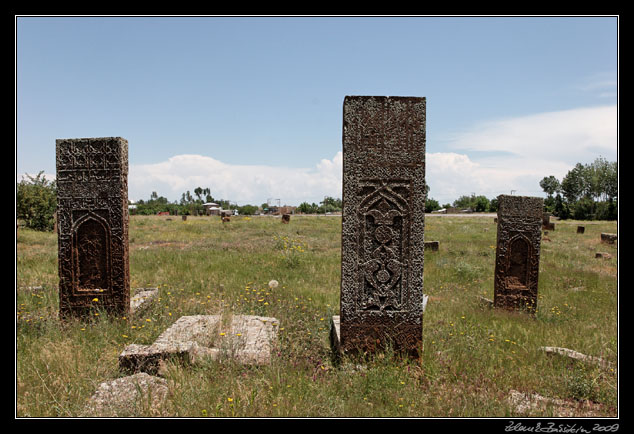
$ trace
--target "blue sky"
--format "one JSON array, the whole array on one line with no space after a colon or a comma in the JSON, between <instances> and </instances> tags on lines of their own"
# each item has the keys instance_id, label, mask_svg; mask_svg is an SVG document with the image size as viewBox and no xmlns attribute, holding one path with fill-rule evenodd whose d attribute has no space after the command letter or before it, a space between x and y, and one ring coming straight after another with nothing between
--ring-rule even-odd
<instances>
[{"instance_id":1,"label":"blue sky","mask_svg":"<svg viewBox=\"0 0 634 434\"><path fill-rule=\"evenodd\" d=\"M174 201L198 186L211 188L213 197L257 205L272 197L292 206L304 201L319 202L325 195L341 197L342 106L345 95L423 96L427 98L427 177L431 197L445 204L464 194L483 194L490 198L516 189L516 194L542 195L538 180L553 174L560 179L578 162L589 163L600 156L615 162L617 158L618 18L613 16L571 17L53 17L17 16L16 21L16 178L44 171L52 179L55 173L55 138L122 136L129 141L129 198L147 199L153 191Z\"/></svg>"}]
</instances>

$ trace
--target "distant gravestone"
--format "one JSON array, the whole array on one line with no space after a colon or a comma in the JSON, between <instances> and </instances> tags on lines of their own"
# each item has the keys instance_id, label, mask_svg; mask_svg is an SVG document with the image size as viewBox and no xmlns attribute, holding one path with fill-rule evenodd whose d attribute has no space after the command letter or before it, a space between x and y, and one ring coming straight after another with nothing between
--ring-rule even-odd
<instances>
[{"instance_id":1,"label":"distant gravestone","mask_svg":"<svg viewBox=\"0 0 634 434\"><path fill-rule=\"evenodd\" d=\"M333 324L339 323L339 330L333 329L337 343L332 345L344 351L374 352L389 345L396 351L418 356L422 343L424 230L425 179L426 99L417 97L347 96L344 101L343 114L343 156L344 160L343 189L341 312L340 318L333 318Z\"/></svg>"},{"instance_id":2,"label":"distant gravestone","mask_svg":"<svg viewBox=\"0 0 634 434\"><path fill-rule=\"evenodd\" d=\"M128 248L128 141L119 137L102 138L56 139L57 202L58 224L58 245L60 317L77 316L87 316L92 307L99 307L118 315L127 315L130 308L130 294Z\"/></svg>"},{"instance_id":3,"label":"distant gravestone","mask_svg":"<svg viewBox=\"0 0 634 434\"><path fill-rule=\"evenodd\" d=\"M424 247L427 251L428 248L430 251L438 251L439 249L439 241L427 241L425 242L424 243Z\"/></svg>"},{"instance_id":4,"label":"distant gravestone","mask_svg":"<svg viewBox=\"0 0 634 434\"><path fill-rule=\"evenodd\" d=\"M496 259L494 282L494 304L495 308L520 309L535 312L537 300L539 265L542 219L543 199L532 197L505 195L501 195L497 197L499 202Z\"/></svg>"},{"instance_id":5,"label":"distant gravestone","mask_svg":"<svg viewBox=\"0 0 634 434\"><path fill-rule=\"evenodd\" d=\"M616 242L617 238L617 234L605 233L601 233L600 238L602 243L613 244Z\"/></svg>"}]
</instances>

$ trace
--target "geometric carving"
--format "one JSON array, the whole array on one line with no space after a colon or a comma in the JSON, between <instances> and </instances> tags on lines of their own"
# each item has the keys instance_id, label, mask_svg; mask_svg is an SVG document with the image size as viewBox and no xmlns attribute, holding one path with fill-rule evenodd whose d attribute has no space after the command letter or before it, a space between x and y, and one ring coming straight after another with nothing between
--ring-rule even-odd
<instances>
[{"instance_id":1,"label":"geometric carving","mask_svg":"<svg viewBox=\"0 0 634 434\"><path fill-rule=\"evenodd\" d=\"M527 310L534 313L537 306L537 297L541 235L543 199L539 198L508 195L499 196L497 243L494 285L494 306L503 308Z\"/></svg>"},{"instance_id":2,"label":"geometric carving","mask_svg":"<svg viewBox=\"0 0 634 434\"><path fill-rule=\"evenodd\" d=\"M422 339L423 265L424 239L424 204L426 195L425 174L425 98L403 97L347 96L344 101L343 138L343 158L344 162L343 185L341 313L340 328L341 350L371 352L389 345L396 350L419 355Z\"/></svg>"},{"instance_id":3,"label":"geometric carving","mask_svg":"<svg viewBox=\"0 0 634 434\"><path fill-rule=\"evenodd\" d=\"M60 316L86 316L92 307L98 306L119 315L127 315L129 310L128 208L127 199L128 149L126 140L121 138L87 138L83 139L56 139L57 198Z\"/></svg>"}]
</instances>

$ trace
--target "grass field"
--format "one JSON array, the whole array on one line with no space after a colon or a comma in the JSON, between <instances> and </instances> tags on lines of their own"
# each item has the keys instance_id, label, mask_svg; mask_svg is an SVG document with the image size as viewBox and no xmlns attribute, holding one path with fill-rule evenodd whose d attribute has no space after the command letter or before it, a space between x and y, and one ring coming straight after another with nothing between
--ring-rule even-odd
<instances>
[{"instance_id":1,"label":"grass field","mask_svg":"<svg viewBox=\"0 0 634 434\"><path fill-rule=\"evenodd\" d=\"M340 365L333 365L328 337L330 316L339 314L341 217L293 216L288 226L271 217L236 217L224 225L218 217L168 218L155 216L131 216L129 234L131 289L158 286L161 297L140 318L113 318L97 311L91 321L60 323L57 318L58 304L57 235L19 229L16 264L16 417L76 417L100 383L125 375L118 371L118 356L128 343L149 344L182 315L230 313L270 316L279 319L279 340L270 366L247 367L232 363L209 362L190 367L171 362L164 377L169 383L169 397L159 409L137 404L129 415L141 417L165 414L176 417L546 417L558 415L563 403L577 416L616 417L618 408L617 379L618 318L617 247L600 243L600 232L617 233L616 222L585 222L585 234L576 234L577 221L560 222L542 240L537 314L533 316L490 309L479 301L478 296L492 299L496 236L493 217L426 216L425 239L440 241L439 252L425 252L424 291L429 297L423 324L423 355L419 361L398 358L387 351L361 363L346 356ZM544 354L541 346L558 346L605 359L612 367L599 367ZM511 390L561 400L523 413L510 403ZM598 251L610 253L612 258L594 258ZM273 278L280 283L274 290L267 285Z\"/></svg>"}]
</instances>

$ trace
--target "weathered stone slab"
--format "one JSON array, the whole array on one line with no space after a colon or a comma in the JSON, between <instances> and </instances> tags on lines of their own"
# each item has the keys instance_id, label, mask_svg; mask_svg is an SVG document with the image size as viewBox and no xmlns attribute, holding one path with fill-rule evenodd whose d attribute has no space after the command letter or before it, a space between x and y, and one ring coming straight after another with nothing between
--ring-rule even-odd
<instances>
[{"instance_id":1,"label":"weathered stone slab","mask_svg":"<svg viewBox=\"0 0 634 434\"><path fill-rule=\"evenodd\" d=\"M118 315L128 315L130 300L128 247L128 190L127 186L128 164L128 141L119 137L102 138L56 139L58 242L60 317L75 316L85 317L92 307L97 306Z\"/></svg>"},{"instance_id":2,"label":"weathered stone slab","mask_svg":"<svg viewBox=\"0 0 634 434\"><path fill-rule=\"evenodd\" d=\"M518 309L534 312L537 305L537 299L542 220L543 198L507 195L501 195L497 197L499 202L498 215L496 258L494 281L494 304L495 308Z\"/></svg>"},{"instance_id":3,"label":"weathered stone slab","mask_svg":"<svg viewBox=\"0 0 634 434\"><path fill-rule=\"evenodd\" d=\"M525 393L515 390L511 390L507 400L513 410L521 416L541 415L545 414L560 418L565 417L569 418L574 417L597 417L602 415L603 409L602 405L587 401L566 400L546 397L535 393Z\"/></svg>"},{"instance_id":4,"label":"weathered stone slab","mask_svg":"<svg viewBox=\"0 0 634 434\"><path fill-rule=\"evenodd\" d=\"M132 344L127 346L119 357L119 368L125 372L146 372L153 375L159 373L162 365L168 359L178 360L185 363L196 363L204 358L210 358L214 360L233 359L239 363L261 365L270 363L272 347L277 336L278 322L276 318L244 315L235 315L229 318L224 318L219 315L196 315L181 317L169 328L159 336L153 344L149 345Z\"/></svg>"},{"instance_id":5,"label":"weathered stone slab","mask_svg":"<svg viewBox=\"0 0 634 434\"><path fill-rule=\"evenodd\" d=\"M567 348L557 347L552 347L546 346L541 348L539 349L550 355L558 355L570 358L571 359L583 362L597 365L603 368L608 368L612 365L601 358L593 356L589 356Z\"/></svg>"},{"instance_id":6,"label":"weathered stone slab","mask_svg":"<svg viewBox=\"0 0 634 434\"><path fill-rule=\"evenodd\" d=\"M131 417L138 416L140 412L146 415L155 416L168 416L160 410L160 406L168 394L168 385L166 380L143 373L138 373L131 376L124 377L100 384L95 393L88 401L86 406L80 416L85 417Z\"/></svg>"},{"instance_id":7,"label":"weathered stone slab","mask_svg":"<svg viewBox=\"0 0 634 434\"><path fill-rule=\"evenodd\" d=\"M426 99L414 97L348 96L344 99L343 116L343 156L344 162L343 185L341 310L340 334L342 351L373 352L388 345L397 350L417 355L422 344L423 272L424 252L424 209L426 193L425 175Z\"/></svg>"}]
</instances>

